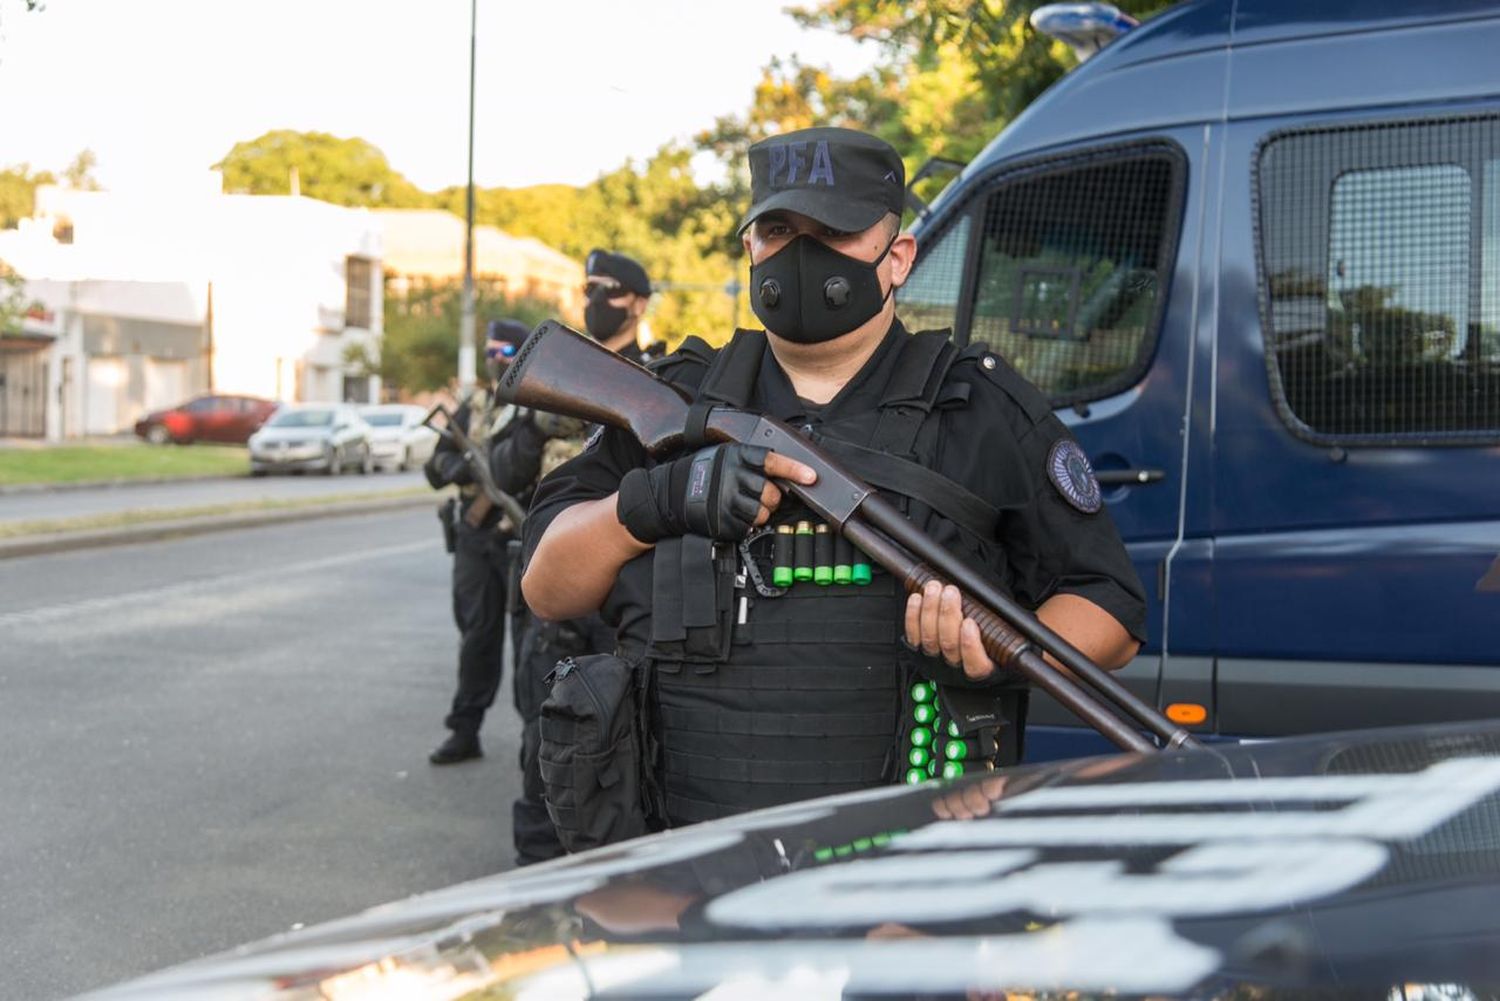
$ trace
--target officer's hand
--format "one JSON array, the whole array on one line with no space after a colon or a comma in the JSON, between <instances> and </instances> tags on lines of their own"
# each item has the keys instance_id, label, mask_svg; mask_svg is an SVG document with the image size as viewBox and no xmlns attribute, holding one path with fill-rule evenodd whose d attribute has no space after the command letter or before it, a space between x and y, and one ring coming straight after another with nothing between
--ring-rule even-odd
<instances>
[{"instance_id":1,"label":"officer's hand","mask_svg":"<svg viewBox=\"0 0 1500 1001\"><path fill-rule=\"evenodd\" d=\"M774 475L810 484L815 477L809 468L759 447L735 443L713 446L686 457L648 469L631 470L620 482L616 512L621 523L639 541L650 544L671 536L696 534L722 541L736 541L745 537L754 525L764 524L781 500L781 490L769 479Z\"/></svg>"},{"instance_id":2,"label":"officer's hand","mask_svg":"<svg viewBox=\"0 0 1500 1001\"><path fill-rule=\"evenodd\" d=\"M908 643L919 648L929 656L941 656L950 666L961 666L970 681L981 681L989 678L996 669L995 663L984 650L978 624L962 614L960 590L952 585L943 586L932 580L922 592L913 593L908 597L905 618L905 632Z\"/></svg>"}]
</instances>

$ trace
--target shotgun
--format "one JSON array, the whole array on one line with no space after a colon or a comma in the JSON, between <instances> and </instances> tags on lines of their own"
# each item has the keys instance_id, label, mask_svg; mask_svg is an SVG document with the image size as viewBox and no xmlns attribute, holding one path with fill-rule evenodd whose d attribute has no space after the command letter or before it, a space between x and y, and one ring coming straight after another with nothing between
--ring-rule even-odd
<instances>
[{"instance_id":1,"label":"shotgun","mask_svg":"<svg viewBox=\"0 0 1500 1001\"><path fill-rule=\"evenodd\" d=\"M466 517L472 527L477 527L492 508L498 508L514 529L519 530L525 519L525 510L514 497L500 490L494 480L487 455L481 453L444 404L440 402L430 409L421 423L452 443L462 454L481 490L481 496L473 502ZM442 426L433 422L440 414L443 419Z\"/></svg>"},{"instance_id":2,"label":"shotgun","mask_svg":"<svg viewBox=\"0 0 1500 1001\"><path fill-rule=\"evenodd\" d=\"M817 480L810 486L778 481L856 546L896 576L908 593L921 590L931 580L955 584L963 595L962 612L978 624L986 651L999 667L1021 673L1096 730L1127 751L1151 751L1157 746L1137 731L1137 724L1157 735L1164 749L1199 748L1199 741L1144 702L991 583L921 531L897 509L805 437L777 419L731 408L696 406L688 393L563 324L546 320L527 338L502 378L496 394L506 402L620 428L633 435L653 458L668 457L704 442L735 442L763 446L814 468ZM1060 671L1044 659L1044 652L1066 668Z\"/></svg>"}]
</instances>

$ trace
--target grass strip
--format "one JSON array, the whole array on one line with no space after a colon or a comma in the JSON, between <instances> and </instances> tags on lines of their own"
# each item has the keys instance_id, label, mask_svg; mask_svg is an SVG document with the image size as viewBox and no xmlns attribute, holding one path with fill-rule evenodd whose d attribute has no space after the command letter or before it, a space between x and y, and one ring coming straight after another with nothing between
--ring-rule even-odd
<instances>
[{"instance_id":1,"label":"grass strip","mask_svg":"<svg viewBox=\"0 0 1500 1001\"><path fill-rule=\"evenodd\" d=\"M58 519L45 519L0 523L0 540L25 536L104 530L168 521L186 520L252 512L296 509L362 501L388 500L434 494L426 485L388 491L340 494L304 498L269 499L179 508L155 508Z\"/></svg>"},{"instance_id":2,"label":"grass strip","mask_svg":"<svg viewBox=\"0 0 1500 1001\"><path fill-rule=\"evenodd\" d=\"M151 446L144 443L98 446L15 447L0 449L0 485L40 484L249 474L249 461L246 449L238 446L201 445L181 446Z\"/></svg>"}]
</instances>

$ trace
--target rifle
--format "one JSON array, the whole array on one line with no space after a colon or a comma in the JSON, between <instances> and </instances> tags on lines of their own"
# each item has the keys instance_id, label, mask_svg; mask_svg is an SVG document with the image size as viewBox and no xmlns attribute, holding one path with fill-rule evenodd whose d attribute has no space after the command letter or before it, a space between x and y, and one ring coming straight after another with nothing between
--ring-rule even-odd
<instances>
[{"instance_id":1,"label":"rifle","mask_svg":"<svg viewBox=\"0 0 1500 1001\"><path fill-rule=\"evenodd\" d=\"M856 546L901 581L907 593L919 591L930 581L951 582L962 592L962 614L978 623L985 650L1000 668L1021 673L1124 750L1149 751L1156 746L1137 731L1131 720L1158 735L1164 749L1202 747L1196 739L1145 703L980 574L924 534L896 508L807 439L780 420L732 408L695 403L686 392L583 335L553 320L539 325L522 346L500 382L497 394L504 401L621 428L635 436L652 457L668 456L703 442L737 442L765 447L814 468L818 478L812 486L780 482ZM1044 660L1044 652L1066 668L1060 671Z\"/></svg>"},{"instance_id":2,"label":"rifle","mask_svg":"<svg viewBox=\"0 0 1500 1001\"><path fill-rule=\"evenodd\" d=\"M525 510L514 497L500 490L493 477L487 455L481 454L462 427L458 424L445 404L440 402L431 408L421 422L454 445L464 458L481 490L480 496L473 501L465 515L465 522L476 529L494 508L499 508L511 527L518 530L525 521ZM443 426L434 425L433 420L438 414L443 416Z\"/></svg>"}]
</instances>

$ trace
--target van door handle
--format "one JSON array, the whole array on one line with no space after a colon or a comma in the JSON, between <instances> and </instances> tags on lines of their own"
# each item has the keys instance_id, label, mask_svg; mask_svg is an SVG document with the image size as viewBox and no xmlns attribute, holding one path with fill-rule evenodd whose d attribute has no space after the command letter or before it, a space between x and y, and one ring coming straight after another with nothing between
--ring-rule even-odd
<instances>
[{"instance_id":1,"label":"van door handle","mask_svg":"<svg viewBox=\"0 0 1500 1001\"><path fill-rule=\"evenodd\" d=\"M1158 482L1163 480L1165 475L1163 470L1157 469L1124 469L1099 471L1095 473L1096 480L1103 486L1126 485L1144 485Z\"/></svg>"}]
</instances>

